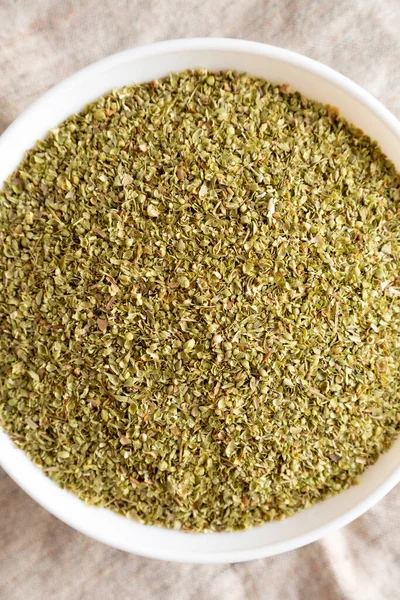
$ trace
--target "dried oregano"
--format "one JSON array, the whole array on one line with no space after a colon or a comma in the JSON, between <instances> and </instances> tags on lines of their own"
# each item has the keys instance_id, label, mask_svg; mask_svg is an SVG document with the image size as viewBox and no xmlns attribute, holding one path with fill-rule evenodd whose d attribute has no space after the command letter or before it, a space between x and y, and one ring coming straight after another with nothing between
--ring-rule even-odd
<instances>
[{"instance_id":1,"label":"dried oregano","mask_svg":"<svg viewBox=\"0 0 400 600\"><path fill-rule=\"evenodd\" d=\"M112 91L54 129L28 153L0 192L1 247L0 252L0 369L1 373L0 422L13 441L52 479L91 504L105 506L145 523L196 531L244 528L288 515L353 485L360 474L391 444L399 430L400 400L400 183L393 166L371 140L339 117L336 111L264 81L232 72L212 73L203 70L174 74L162 80Z\"/></svg>"}]
</instances>

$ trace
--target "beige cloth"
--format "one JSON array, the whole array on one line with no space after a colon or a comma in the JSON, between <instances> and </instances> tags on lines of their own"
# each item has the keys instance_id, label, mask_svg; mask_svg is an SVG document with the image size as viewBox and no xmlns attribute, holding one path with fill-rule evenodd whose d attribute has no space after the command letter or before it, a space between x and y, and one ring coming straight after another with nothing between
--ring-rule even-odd
<instances>
[{"instance_id":1,"label":"beige cloth","mask_svg":"<svg viewBox=\"0 0 400 600\"><path fill-rule=\"evenodd\" d=\"M102 57L128 47L163 39L194 36L222 36L252 39L293 49L330 65L364 86L400 117L400 0L34 0L0 0L0 131L47 89L78 69ZM109 548L74 531L43 510L0 471L0 600L7 600L148 600L203 600L400 600L400 487L393 491L377 506L351 525L319 542L288 554L244 564L215 566L171 564L137 557Z\"/></svg>"}]
</instances>

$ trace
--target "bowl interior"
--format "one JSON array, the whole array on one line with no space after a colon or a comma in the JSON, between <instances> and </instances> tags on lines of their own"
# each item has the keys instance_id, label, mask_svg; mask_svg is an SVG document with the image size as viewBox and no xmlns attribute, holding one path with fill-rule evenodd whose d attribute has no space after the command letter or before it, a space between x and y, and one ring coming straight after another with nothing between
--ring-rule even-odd
<instances>
[{"instance_id":1,"label":"bowl interior","mask_svg":"<svg viewBox=\"0 0 400 600\"><path fill-rule=\"evenodd\" d=\"M251 42L224 40L201 39L166 42L124 52L94 64L73 76L46 94L13 123L0 139L0 183L14 170L27 150L50 129L94 99L112 88L162 77L170 72L199 67L216 70L231 69L242 71L279 83L287 83L307 96L339 108L341 114L375 139L400 171L400 123L378 102L357 86L339 74L311 60L284 50ZM82 532L115 547L147 556L190 562L231 562L259 558L292 549L319 538L330 530L348 523L374 504L400 480L400 440L363 475L360 484L334 497L283 521L269 523L245 532L198 534L190 534L141 525L104 509L89 507L68 492L60 489L29 461L25 455L14 447L6 434L0 430L0 463L15 481L41 505L65 522Z\"/></svg>"}]
</instances>

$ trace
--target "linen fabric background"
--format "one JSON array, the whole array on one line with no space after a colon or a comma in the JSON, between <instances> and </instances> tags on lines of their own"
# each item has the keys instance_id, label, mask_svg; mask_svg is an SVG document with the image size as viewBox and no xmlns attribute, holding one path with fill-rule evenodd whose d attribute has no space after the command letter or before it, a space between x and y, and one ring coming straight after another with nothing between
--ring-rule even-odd
<instances>
[{"instance_id":1,"label":"linen fabric background","mask_svg":"<svg viewBox=\"0 0 400 600\"><path fill-rule=\"evenodd\" d=\"M400 0L122 0L0 0L0 132L33 101L49 88L82 67L102 57L136 45L177 37L220 36L256 40L292 49L325 63L355 80L379 99L400 118ZM370 511L347 527L309 546L277 557L235 565L195 565L175 564L133 556L104 546L69 528L38 506L0 468L0 600L129 600L187 600L382 600L400 600L400 485Z\"/></svg>"}]
</instances>

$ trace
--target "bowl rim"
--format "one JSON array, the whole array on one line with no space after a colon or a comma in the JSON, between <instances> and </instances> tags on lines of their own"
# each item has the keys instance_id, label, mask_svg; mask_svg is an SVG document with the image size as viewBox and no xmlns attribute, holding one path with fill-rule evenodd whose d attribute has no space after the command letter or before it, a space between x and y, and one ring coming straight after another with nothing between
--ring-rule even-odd
<instances>
[{"instance_id":1,"label":"bowl rim","mask_svg":"<svg viewBox=\"0 0 400 600\"><path fill-rule=\"evenodd\" d=\"M198 37L194 38L180 38L150 43L123 50L98 60L76 71L53 86L32 103L4 130L0 137L0 147L22 122L29 118L36 108L43 103L51 101L52 97L71 87L76 87L90 73L94 71L105 71L116 65L120 65L133 59L138 59L173 52L210 50L219 51L227 51L240 53L245 51L275 59L281 60L328 81L341 88L377 115L393 132L400 140L400 121L377 99L369 92L346 76L332 68L316 60L294 51L277 46L259 42L241 39L213 37Z\"/></svg>"},{"instance_id":2,"label":"bowl rim","mask_svg":"<svg viewBox=\"0 0 400 600\"><path fill-rule=\"evenodd\" d=\"M99 75L115 66L143 58L177 52L212 50L216 52L223 51L261 55L282 61L313 74L341 88L375 114L394 134L400 140L400 122L395 116L367 91L343 75L315 60L286 49L258 42L227 38L186 38L157 42L125 50L99 60L74 73L53 87L27 108L3 133L0 138L0 152L4 150L19 128L31 119L39 106L51 103L53 99L61 93L79 85L90 74L95 72ZM126 543L112 540L86 523L77 525L73 517L48 501L32 479L29 483L21 472L20 461L15 461L14 451L23 452L13 447L10 439L0 426L0 465L20 487L46 510L75 529L97 540L116 548L152 558L193 563L219 563L248 561L274 555L300 547L317 540L323 536L351 522L371 507L392 489L400 480L400 465L394 468L382 483L356 505L321 526L287 540L256 548L230 551L217 552L211 555L204 551L194 552L189 556L184 552L171 549L154 548L150 551L135 542ZM24 455L33 469L38 470L47 479L45 475Z\"/></svg>"}]
</instances>

